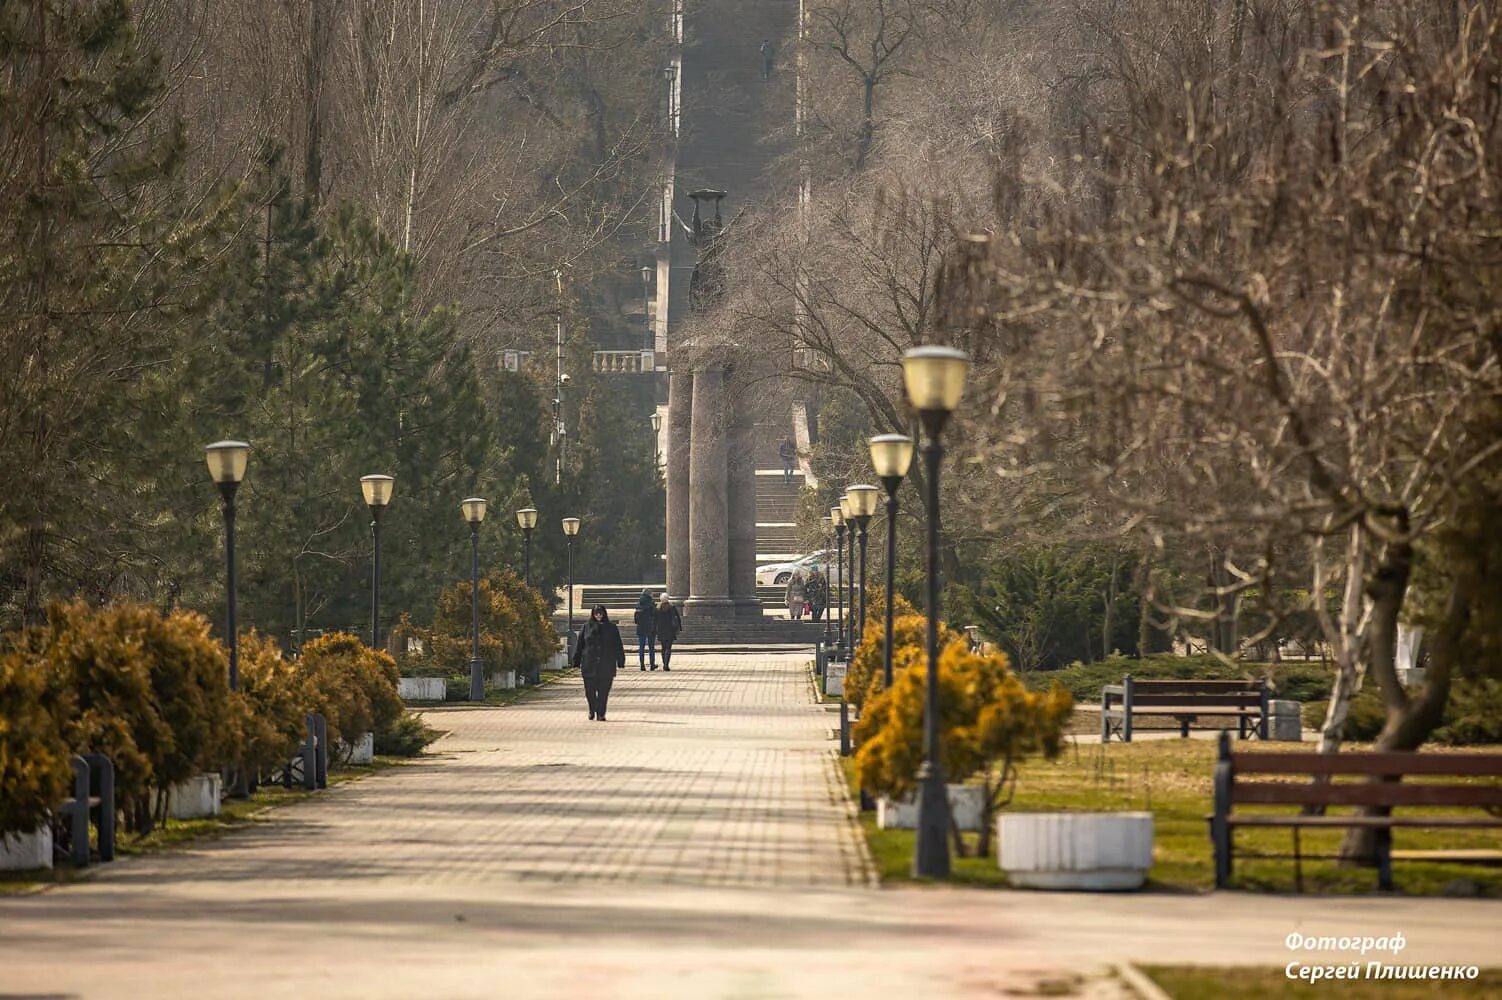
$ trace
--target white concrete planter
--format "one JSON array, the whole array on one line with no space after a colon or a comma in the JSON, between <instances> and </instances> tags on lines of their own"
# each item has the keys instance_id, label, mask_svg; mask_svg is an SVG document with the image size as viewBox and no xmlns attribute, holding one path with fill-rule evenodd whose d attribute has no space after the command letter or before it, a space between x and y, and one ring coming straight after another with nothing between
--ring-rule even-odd
<instances>
[{"instance_id":1,"label":"white concrete planter","mask_svg":"<svg viewBox=\"0 0 1502 1000\"><path fill-rule=\"evenodd\" d=\"M339 744L339 759L344 760L348 752L347 763L354 765L367 765L373 763L373 732L365 732L353 746L352 752L350 746Z\"/></svg>"},{"instance_id":2,"label":"white concrete planter","mask_svg":"<svg viewBox=\"0 0 1502 1000\"><path fill-rule=\"evenodd\" d=\"M946 784L952 820L960 830L969 832L981 830L985 790L982 786L970 784ZM917 829L918 809L915 796L911 796L897 802L883 797L877 798L877 822L880 829Z\"/></svg>"},{"instance_id":3,"label":"white concrete planter","mask_svg":"<svg viewBox=\"0 0 1502 1000\"><path fill-rule=\"evenodd\" d=\"M50 826L44 825L33 832L0 836L0 871L19 871L39 869L51 869L53 865L53 834Z\"/></svg>"},{"instance_id":4,"label":"white concrete planter","mask_svg":"<svg viewBox=\"0 0 1502 1000\"><path fill-rule=\"evenodd\" d=\"M517 685L517 672L514 668L505 670L496 671L491 674L491 686L499 690L514 689Z\"/></svg>"},{"instance_id":5,"label":"white concrete planter","mask_svg":"<svg viewBox=\"0 0 1502 1000\"><path fill-rule=\"evenodd\" d=\"M1289 700L1270 700L1269 705L1269 739L1276 741L1298 742L1302 740L1301 702Z\"/></svg>"},{"instance_id":6,"label":"white concrete planter","mask_svg":"<svg viewBox=\"0 0 1502 1000\"><path fill-rule=\"evenodd\" d=\"M167 798L167 817L174 819L196 819L219 815L222 793L222 779L219 773L205 772L169 787Z\"/></svg>"},{"instance_id":7,"label":"white concrete planter","mask_svg":"<svg viewBox=\"0 0 1502 1000\"><path fill-rule=\"evenodd\" d=\"M548 669L555 671L560 671L568 668L568 659L566 651L560 650L552 656L548 664Z\"/></svg>"},{"instance_id":8,"label":"white concrete planter","mask_svg":"<svg viewBox=\"0 0 1502 1000\"><path fill-rule=\"evenodd\" d=\"M1064 890L1130 890L1143 886L1153 859L1153 815L1147 812L1117 812L1113 813L1002 813L997 820L998 862L1013 887Z\"/></svg>"},{"instance_id":9,"label":"white concrete planter","mask_svg":"<svg viewBox=\"0 0 1502 1000\"><path fill-rule=\"evenodd\" d=\"M428 678L402 677L399 681L399 695L405 701L444 701L446 694L446 680L441 677Z\"/></svg>"},{"instance_id":10,"label":"white concrete planter","mask_svg":"<svg viewBox=\"0 0 1502 1000\"><path fill-rule=\"evenodd\" d=\"M825 662L825 670L823 678L824 692L826 696L843 696L845 679L848 672L848 663L843 661L829 660Z\"/></svg>"}]
</instances>

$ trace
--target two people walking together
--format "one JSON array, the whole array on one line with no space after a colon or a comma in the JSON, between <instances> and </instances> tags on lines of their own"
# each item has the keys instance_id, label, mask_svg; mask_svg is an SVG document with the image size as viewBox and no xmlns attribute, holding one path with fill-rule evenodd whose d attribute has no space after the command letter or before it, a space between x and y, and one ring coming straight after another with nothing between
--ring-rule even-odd
<instances>
[{"instance_id":1,"label":"two people walking together","mask_svg":"<svg viewBox=\"0 0 1502 1000\"><path fill-rule=\"evenodd\" d=\"M581 670L591 721L606 721L608 699L616 672L625 669L625 650L618 626L610 620L605 605L596 605L577 640L572 659L572 666ZM672 646L682 628L681 614L665 593L659 602L654 602L649 591L644 590L635 613L641 670L656 670L654 642L661 647L664 671L669 670Z\"/></svg>"}]
</instances>

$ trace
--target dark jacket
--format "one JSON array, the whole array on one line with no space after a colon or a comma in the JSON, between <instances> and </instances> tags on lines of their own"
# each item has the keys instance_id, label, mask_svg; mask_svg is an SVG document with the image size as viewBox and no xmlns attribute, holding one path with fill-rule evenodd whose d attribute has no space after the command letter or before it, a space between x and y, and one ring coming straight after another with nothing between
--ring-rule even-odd
<instances>
[{"instance_id":1,"label":"dark jacket","mask_svg":"<svg viewBox=\"0 0 1502 1000\"><path fill-rule=\"evenodd\" d=\"M623 642L618 628L615 623L608 621L601 622L591 619L585 626L577 641L573 658L573 667L580 668L583 675L594 677L604 676L613 677L618 669L624 668L625 658Z\"/></svg>"},{"instance_id":2,"label":"dark jacket","mask_svg":"<svg viewBox=\"0 0 1502 1000\"><path fill-rule=\"evenodd\" d=\"M671 645L682 631L682 623L681 614L675 604L665 610L660 606L654 611L655 627L655 634L661 643Z\"/></svg>"},{"instance_id":3,"label":"dark jacket","mask_svg":"<svg viewBox=\"0 0 1502 1000\"><path fill-rule=\"evenodd\" d=\"M656 630L655 617L655 602L649 593L644 591L634 612L634 621L638 635L653 636Z\"/></svg>"}]
</instances>

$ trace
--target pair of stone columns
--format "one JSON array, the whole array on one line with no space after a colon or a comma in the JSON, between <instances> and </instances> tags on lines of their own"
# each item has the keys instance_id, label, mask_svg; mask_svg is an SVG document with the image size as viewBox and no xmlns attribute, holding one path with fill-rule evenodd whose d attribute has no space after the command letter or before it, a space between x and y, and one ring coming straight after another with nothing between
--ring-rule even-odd
<instances>
[{"instance_id":1,"label":"pair of stone columns","mask_svg":"<svg viewBox=\"0 0 1502 1000\"><path fill-rule=\"evenodd\" d=\"M755 590L756 535L755 422L728 394L725 367L715 365L696 372L672 371L669 382L667 464L667 576L669 593L681 603L685 616L718 620L761 619L762 612Z\"/></svg>"}]
</instances>

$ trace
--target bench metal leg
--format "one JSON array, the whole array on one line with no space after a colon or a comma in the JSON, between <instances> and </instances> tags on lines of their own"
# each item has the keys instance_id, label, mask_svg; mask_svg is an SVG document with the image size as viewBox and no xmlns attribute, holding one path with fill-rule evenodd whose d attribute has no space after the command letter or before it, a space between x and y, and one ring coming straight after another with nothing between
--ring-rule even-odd
<instances>
[{"instance_id":1,"label":"bench metal leg","mask_svg":"<svg viewBox=\"0 0 1502 1000\"><path fill-rule=\"evenodd\" d=\"M96 825L98 832L98 851L101 862L113 862L115 855L116 811L115 800L115 776L112 762L104 755L97 752L83 755L90 768L91 778L97 778L99 803Z\"/></svg>"},{"instance_id":2,"label":"bench metal leg","mask_svg":"<svg viewBox=\"0 0 1502 1000\"><path fill-rule=\"evenodd\" d=\"M1297 825L1292 827L1295 867L1295 882L1296 892L1302 894L1305 890L1302 870L1300 829Z\"/></svg>"},{"instance_id":3,"label":"bench metal leg","mask_svg":"<svg viewBox=\"0 0 1502 1000\"><path fill-rule=\"evenodd\" d=\"M80 756L75 755L71 761L74 778L74 801L69 810L72 861L78 868L87 867L90 859L89 824L90 773L88 763Z\"/></svg>"},{"instance_id":4,"label":"bench metal leg","mask_svg":"<svg viewBox=\"0 0 1502 1000\"><path fill-rule=\"evenodd\" d=\"M316 721L316 751L315 755L316 787L325 790L328 786L328 729L326 719L321 713L313 713Z\"/></svg>"},{"instance_id":5,"label":"bench metal leg","mask_svg":"<svg viewBox=\"0 0 1502 1000\"><path fill-rule=\"evenodd\" d=\"M839 752L841 757L847 757L851 755L850 729L848 702L842 697L840 704L840 719Z\"/></svg>"},{"instance_id":6,"label":"bench metal leg","mask_svg":"<svg viewBox=\"0 0 1502 1000\"><path fill-rule=\"evenodd\" d=\"M1190 721L1188 717L1180 717L1180 724L1181 738L1189 738Z\"/></svg>"},{"instance_id":7,"label":"bench metal leg","mask_svg":"<svg viewBox=\"0 0 1502 1000\"><path fill-rule=\"evenodd\" d=\"M1387 827L1380 827L1375 831L1376 849L1379 884L1379 889L1383 891L1392 891L1393 887L1391 857L1391 829Z\"/></svg>"},{"instance_id":8,"label":"bench metal leg","mask_svg":"<svg viewBox=\"0 0 1502 1000\"><path fill-rule=\"evenodd\" d=\"M1110 733L1111 729L1110 722L1109 704L1103 704L1100 719L1100 734L1102 744L1108 743L1110 739Z\"/></svg>"}]
</instances>

